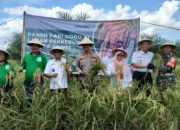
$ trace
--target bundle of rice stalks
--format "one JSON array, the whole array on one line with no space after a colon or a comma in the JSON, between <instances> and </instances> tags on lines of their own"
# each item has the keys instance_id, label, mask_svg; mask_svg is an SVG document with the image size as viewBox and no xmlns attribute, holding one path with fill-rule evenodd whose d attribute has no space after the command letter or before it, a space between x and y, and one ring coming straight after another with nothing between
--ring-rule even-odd
<instances>
[{"instance_id":1,"label":"bundle of rice stalks","mask_svg":"<svg viewBox=\"0 0 180 130\"><path fill-rule=\"evenodd\" d=\"M93 63L91 68L90 71L92 73L102 71L100 70L105 71L106 70L106 66L104 65L102 61L98 61L94 63Z\"/></svg>"},{"instance_id":2,"label":"bundle of rice stalks","mask_svg":"<svg viewBox=\"0 0 180 130\"><path fill-rule=\"evenodd\" d=\"M117 80L117 86L119 86L120 90L123 90L122 84L123 76L123 66L121 65L116 65L115 72L117 72L118 73L117 78L116 82Z\"/></svg>"},{"instance_id":3,"label":"bundle of rice stalks","mask_svg":"<svg viewBox=\"0 0 180 130\"><path fill-rule=\"evenodd\" d=\"M156 78L158 74L159 69L162 64L163 60L162 62L162 58L160 54L156 53L155 53L151 61L151 63L155 65L155 69L153 70L154 72L152 75L152 76L154 83L156 82Z\"/></svg>"},{"instance_id":4,"label":"bundle of rice stalks","mask_svg":"<svg viewBox=\"0 0 180 130\"><path fill-rule=\"evenodd\" d=\"M151 61L151 63L155 65L156 67L154 71L157 77L158 70L159 68L162 64L162 58L160 54L156 53L155 53Z\"/></svg>"},{"instance_id":5,"label":"bundle of rice stalks","mask_svg":"<svg viewBox=\"0 0 180 130\"><path fill-rule=\"evenodd\" d=\"M34 80L33 80L35 84L40 84L41 82L42 77L42 73L39 67L38 70L37 68L34 74Z\"/></svg>"}]
</instances>

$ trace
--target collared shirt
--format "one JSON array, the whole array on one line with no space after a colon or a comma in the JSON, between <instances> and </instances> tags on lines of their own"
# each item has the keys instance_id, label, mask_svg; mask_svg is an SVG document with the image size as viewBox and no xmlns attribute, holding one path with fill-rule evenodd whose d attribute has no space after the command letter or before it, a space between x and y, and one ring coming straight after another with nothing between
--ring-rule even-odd
<instances>
[{"instance_id":1,"label":"collared shirt","mask_svg":"<svg viewBox=\"0 0 180 130\"><path fill-rule=\"evenodd\" d=\"M148 51L147 53L146 53L141 50L139 51L137 51L133 53L132 58L132 63L134 63L144 65L148 65L151 61L153 57L154 54L153 53ZM143 72L147 72L147 68L135 68L134 66L133 71ZM148 70L148 72L152 72L152 70Z\"/></svg>"},{"instance_id":2,"label":"collared shirt","mask_svg":"<svg viewBox=\"0 0 180 130\"><path fill-rule=\"evenodd\" d=\"M43 74L46 64L47 64L47 60L45 55L39 52L37 55L33 56L32 53L26 54L23 59L21 63L20 68L27 70L25 72L25 80L32 81L33 81L35 71L36 71L39 67L41 71Z\"/></svg>"},{"instance_id":3,"label":"collared shirt","mask_svg":"<svg viewBox=\"0 0 180 130\"><path fill-rule=\"evenodd\" d=\"M6 75L10 72L8 71L12 71L15 76L16 76L16 71L15 73L14 66L9 62L5 62L4 64L0 64L0 88L3 88L5 85L7 78L6 80Z\"/></svg>"},{"instance_id":4,"label":"collared shirt","mask_svg":"<svg viewBox=\"0 0 180 130\"><path fill-rule=\"evenodd\" d=\"M76 61L76 71L80 72L78 73L85 72L87 74L88 74L91 68L93 63L97 62L99 59L100 61L100 59L97 54L90 52L92 53L88 54L82 53L77 56ZM85 80L86 76L80 76L80 78L79 76L80 80Z\"/></svg>"},{"instance_id":5,"label":"collared shirt","mask_svg":"<svg viewBox=\"0 0 180 130\"><path fill-rule=\"evenodd\" d=\"M102 61L107 68L108 65L109 64L113 61L114 57L110 57L106 56L102 58Z\"/></svg>"},{"instance_id":6,"label":"collared shirt","mask_svg":"<svg viewBox=\"0 0 180 130\"><path fill-rule=\"evenodd\" d=\"M54 60L56 59L53 59L49 60L46 66L45 71L44 73L47 74L59 73L58 74L57 78L50 78L50 89L59 89L66 88L68 87L67 78L67 73L65 69L65 66L63 66L67 63L66 62L65 60L59 61ZM69 68L69 71L71 71L71 68Z\"/></svg>"}]
</instances>

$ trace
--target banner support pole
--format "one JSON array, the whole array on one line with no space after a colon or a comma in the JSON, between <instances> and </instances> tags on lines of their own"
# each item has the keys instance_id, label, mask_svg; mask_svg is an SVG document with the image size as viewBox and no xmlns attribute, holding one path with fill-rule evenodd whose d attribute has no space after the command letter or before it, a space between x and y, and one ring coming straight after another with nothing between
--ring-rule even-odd
<instances>
[{"instance_id":1,"label":"banner support pole","mask_svg":"<svg viewBox=\"0 0 180 130\"><path fill-rule=\"evenodd\" d=\"M25 18L26 12L24 10L23 15L23 26L22 33L21 46L21 62L24 56L24 43L25 29Z\"/></svg>"}]
</instances>

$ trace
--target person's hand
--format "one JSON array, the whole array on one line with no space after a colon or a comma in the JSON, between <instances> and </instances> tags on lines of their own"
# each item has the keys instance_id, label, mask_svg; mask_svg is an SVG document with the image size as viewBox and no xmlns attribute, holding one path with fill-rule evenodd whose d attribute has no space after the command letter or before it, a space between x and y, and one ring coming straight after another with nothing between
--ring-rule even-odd
<instances>
[{"instance_id":1,"label":"person's hand","mask_svg":"<svg viewBox=\"0 0 180 130\"><path fill-rule=\"evenodd\" d=\"M118 72L114 72L113 74L112 72L112 76L118 77L116 76L118 76Z\"/></svg>"},{"instance_id":2,"label":"person's hand","mask_svg":"<svg viewBox=\"0 0 180 130\"><path fill-rule=\"evenodd\" d=\"M86 73L84 72L80 72L81 77L82 76L86 76Z\"/></svg>"},{"instance_id":3,"label":"person's hand","mask_svg":"<svg viewBox=\"0 0 180 130\"><path fill-rule=\"evenodd\" d=\"M59 73L54 73L52 74L51 75L52 78L57 78L58 74Z\"/></svg>"},{"instance_id":4,"label":"person's hand","mask_svg":"<svg viewBox=\"0 0 180 130\"><path fill-rule=\"evenodd\" d=\"M96 71L92 71L91 74L94 75L98 73Z\"/></svg>"},{"instance_id":5,"label":"person's hand","mask_svg":"<svg viewBox=\"0 0 180 130\"><path fill-rule=\"evenodd\" d=\"M155 69L155 65L151 63L150 62L147 66L147 69L151 69L154 70Z\"/></svg>"},{"instance_id":6,"label":"person's hand","mask_svg":"<svg viewBox=\"0 0 180 130\"><path fill-rule=\"evenodd\" d=\"M18 71L18 72L22 72L23 70L21 67Z\"/></svg>"},{"instance_id":7,"label":"person's hand","mask_svg":"<svg viewBox=\"0 0 180 130\"><path fill-rule=\"evenodd\" d=\"M9 75L12 80L15 76L13 72L11 71L9 71Z\"/></svg>"}]
</instances>

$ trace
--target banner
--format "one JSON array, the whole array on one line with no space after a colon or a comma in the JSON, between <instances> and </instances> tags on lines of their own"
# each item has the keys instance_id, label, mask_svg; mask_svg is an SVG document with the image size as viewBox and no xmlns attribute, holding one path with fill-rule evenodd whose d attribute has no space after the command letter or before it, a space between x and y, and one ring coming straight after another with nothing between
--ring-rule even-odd
<instances>
[{"instance_id":1,"label":"banner","mask_svg":"<svg viewBox=\"0 0 180 130\"><path fill-rule=\"evenodd\" d=\"M131 62L131 58L132 54L136 49L139 36L140 19L121 20L111 21L80 21L66 20L36 16L25 14L24 33L24 54L30 53L30 48L25 44L34 38L38 38L42 42L45 47L40 51L48 56L46 57L53 57L49 54L49 50L53 48L54 46L58 45L65 49L69 56L75 57L82 51L82 47L78 46L79 42L85 37L89 37L95 44L91 49L100 56L105 64L109 63L110 59L112 60L113 58L111 54L112 49L119 47L124 48L128 54L126 61L130 64Z\"/></svg>"}]
</instances>

